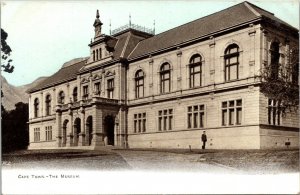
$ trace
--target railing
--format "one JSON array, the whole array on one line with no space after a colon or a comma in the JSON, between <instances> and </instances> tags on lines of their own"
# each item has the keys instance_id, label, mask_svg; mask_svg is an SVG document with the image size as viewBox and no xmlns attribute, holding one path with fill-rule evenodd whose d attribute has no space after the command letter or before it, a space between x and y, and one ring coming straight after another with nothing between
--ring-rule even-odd
<instances>
[{"instance_id":1,"label":"railing","mask_svg":"<svg viewBox=\"0 0 300 195\"><path fill-rule=\"evenodd\" d=\"M93 97L94 100L99 103L105 103L114 104L118 104L118 100L105 98L97 97Z\"/></svg>"},{"instance_id":2,"label":"railing","mask_svg":"<svg viewBox=\"0 0 300 195\"><path fill-rule=\"evenodd\" d=\"M116 29L112 30L111 34L113 35L128 29L133 29L147 33L153 35L155 34L155 30L154 29L146 28L146 27L134 24L127 24L125 25L120 27Z\"/></svg>"}]
</instances>

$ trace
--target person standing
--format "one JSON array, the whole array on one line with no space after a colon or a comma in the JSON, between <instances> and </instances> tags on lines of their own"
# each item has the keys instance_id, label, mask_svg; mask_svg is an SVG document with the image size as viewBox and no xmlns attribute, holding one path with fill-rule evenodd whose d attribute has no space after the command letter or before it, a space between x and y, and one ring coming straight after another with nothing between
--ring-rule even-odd
<instances>
[{"instance_id":1,"label":"person standing","mask_svg":"<svg viewBox=\"0 0 300 195\"><path fill-rule=\"evenodd\" d=\"M202 149L205 149L205 145L207 141L207 137L205 133L205 131L203 131L203 133L201 137L202 143L203 141Z\"/></svg>"}]
</instances>

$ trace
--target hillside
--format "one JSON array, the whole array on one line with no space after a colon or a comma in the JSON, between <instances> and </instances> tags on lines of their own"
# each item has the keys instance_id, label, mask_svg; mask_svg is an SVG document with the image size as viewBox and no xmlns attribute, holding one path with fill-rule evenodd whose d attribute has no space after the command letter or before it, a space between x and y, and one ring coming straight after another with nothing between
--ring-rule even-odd
<instances>
[{"instance_id":1,"label":"hillside","mask_svg":"<svg viewBox=\"0 0 300 195\"><path fill-rule=\"evenodd\" d=\"M1 79L1 84L4 97L2 99L3 105L6 110L12 110L15 108L15 104L19 102L29 103L28 102L29 95L26 92L26 90L30 88L35 86L47 78L48 77L41 77L37 79L33 82L32 83L16 87L8 83L6 79L5 79L2 74L0 77Z\"/></svg>"}]
</instances>

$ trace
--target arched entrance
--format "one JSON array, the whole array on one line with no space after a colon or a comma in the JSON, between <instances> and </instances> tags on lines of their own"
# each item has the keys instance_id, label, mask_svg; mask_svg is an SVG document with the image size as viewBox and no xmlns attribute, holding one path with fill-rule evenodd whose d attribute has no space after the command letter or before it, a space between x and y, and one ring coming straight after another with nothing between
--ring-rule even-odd
<instances>
[{"instance_id":1,"label":"arched entrance","mask_svg":"<svg viewBox=\"0 0 300 195\"><path fill-rule=\"evenodd\" d=\"M74 122L74 146L78 146L79 136L80 131L81 133L81 123L80 118L76 118Z\"/></svg>"},{"instance_id":2,"label":"arched entrance","mask_svg":"<svg viewBox=\"0 0 300 195\"><path fill-rule=\"evenodd\" d=\"M64 120L63 124L62 133L62 147L65 147L66 146L67 138L67 127L69 120L65 119L67 120Z\"/></svg>"},{"instance_id":3,"label":"arched entrance","mask_svg":"<svg viewBox=\"0 0 300 195\"><path fill-rule=\"evenodd\" d=\"M110 115L109 115L105 117L104 124L106 134L107 138L107 145L114 145L114 117Z\"/></svg>"},{"instance_id":4,"label":"arched entrance","mask_svg":"<svg viewBox=\"0 0 300 195\"><path fill-rule=\"evenodd\" d=\"M86 121L86 126L87 142L89 146L90 146L92 142L93 136L92 134L93 130L92 116L89 116Z\"/></svg>"}]
</instances>

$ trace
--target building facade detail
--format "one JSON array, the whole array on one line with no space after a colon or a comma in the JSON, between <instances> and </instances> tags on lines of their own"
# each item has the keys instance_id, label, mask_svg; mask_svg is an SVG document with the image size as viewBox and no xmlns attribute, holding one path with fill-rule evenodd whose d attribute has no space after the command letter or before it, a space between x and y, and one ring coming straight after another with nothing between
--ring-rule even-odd
<instances>
[{"instance_id":1,"label":"building facade detail","mask_svg":"<svg viewBox=\"0 0 300 195\"><path fill-rule=\"evenodd\" d=\"M115 30L109 35L102 34L102 24L98 9L94 25L95 35L89 45L91 55L82 59L74 59L69 65L65 65L56 73L29 91L29 109L30 149L53 148L71 148L96 149L100 147L145 148L201 148L201 134L205 130L208 138L207 149L253 149L299 147L299 119L296 113L281 114L281 102L266 98L260 91L260 82L259 77L261 68L270 65L274 66L272 74L277 77L279 64L284 64L288 62L290 48L298 49L298 30L277 18L269 12L247 2L243 2L227 9L156 35L149 29L131 24ZM232 16L238 13L245 13L238 19Z\"/></svg>"}]
</instances>

